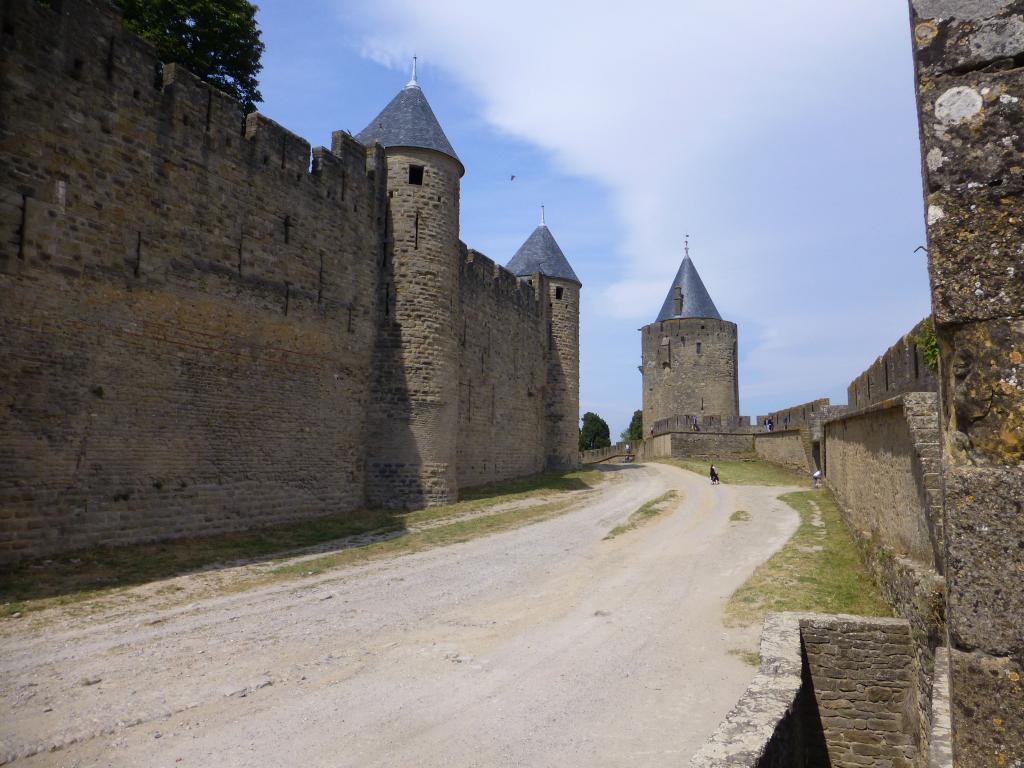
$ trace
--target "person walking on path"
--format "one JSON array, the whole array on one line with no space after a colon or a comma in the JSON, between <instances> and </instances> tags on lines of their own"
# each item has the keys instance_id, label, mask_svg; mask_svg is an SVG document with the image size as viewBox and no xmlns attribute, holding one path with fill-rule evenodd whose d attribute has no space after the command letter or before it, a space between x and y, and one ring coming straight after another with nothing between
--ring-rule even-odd
<instances>
[{"instance_id":1,"label":"person walking on path","mask_svg":"<svg viewBox=\"0 0 1024 768\"><path fill-rule=\"evenodd\" d=\"M715 466L712 464L710 467L710 472L709 472L712 485L716 485L720 484L720 480Z\"/></svg>"},{"instance_id":2,"label":"person walking on path","mask_svg":"<svg viewBox=\"0 0 1024 768\"><path fill-rule=\"evenodd\" d=\"M822 474L820 469L816 469L812 475L812 479L813 483L812 487L816 489L819 487Z\"/></svg>"}]
</instances>

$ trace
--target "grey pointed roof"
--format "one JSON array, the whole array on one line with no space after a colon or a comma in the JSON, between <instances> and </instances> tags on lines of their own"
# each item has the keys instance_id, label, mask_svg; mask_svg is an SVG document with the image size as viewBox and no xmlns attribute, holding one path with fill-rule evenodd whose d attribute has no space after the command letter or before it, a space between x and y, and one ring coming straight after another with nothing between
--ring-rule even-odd
<instances>
[{"instance_id":1,"label":"grey pointed roof","mask_svg":"<svg viewBox=\"0 0 1024 768\"><path fill-rule=\"evenodd\" d=\"M721 319L721 316L703 283L688 253L684 258L671 285L656 322L677 318L708 318ZM681 287L683 300L681 314L675 314L674 309L675 290L677 286Z\"/></svg>"},{"instance_id":2,"label":"grey pointed roof","mask_svg":"<svg viewBox=\"0 0 1024 768\"><path fill-rule=\"evenodd\" d=\"M533 232L518 250L508 264L507 269L517 276L526 276L538 273L550 277L572 281L582 285L547 226L542 223Z\"/></svg>"},{"instance_id":3,"label":"grey pointed roof","mask_svg":"<svg viewBox=\"0 0 1024 768\"><path fill-rule=\"evenodd\" d=\"M391 101L369 125L356 136L356 140L368 146L379 140L384 147L408 147L430 149L446 155L456 160L462 166L461 161L451 145L418 84L412 79Z\"/></svg>"}]
</instances>

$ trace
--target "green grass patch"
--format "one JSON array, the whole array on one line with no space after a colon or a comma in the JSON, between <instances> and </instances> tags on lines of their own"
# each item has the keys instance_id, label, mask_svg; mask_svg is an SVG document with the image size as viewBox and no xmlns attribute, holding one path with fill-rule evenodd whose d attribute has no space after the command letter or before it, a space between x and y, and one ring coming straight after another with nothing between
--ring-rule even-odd
<instances>
[{"instance_id":1,"label":"green grass patch","mask_svg":"<svg viewBox=\"0 0 1024 768\"><path fill-rule=\"evenodd\" d=\"M397 555L411 553L462 542L550 518L568 509L573 503L573 499L561 499L555 501L475 516L355 548L347 549L275 568L270 575L278 577L300 577L318 574L330 569Z\"/></svg>"},{"instance_id":2,"label":"green grass patch","mask_svg":"<svg viewBox=\"0 0 1024 768\"><path fill-rule=\"evenodd\" d=\"M677 491L671 490L646 503L633 512L629 517L626 522L615 527L603 538L607 540L632 530L651 518L656 516L663 512L678 495Z\"/></svg>"},{"instance_id":3,"label":"green grass patch","mask_svg":"<svg viewBox=\"0 0 1024 768\"><path fill-rule=\"evenodd\" d=\"M750 513L744 510L735 510L730 516L730 522L742 522L749 521L751 517Z\"/></svg>"},{"instance_id":4,"label":"green grass patch","mask_svg":"<svg viewBox=\"0 0 1024 768\"><path fill-rule=\"evenodd\" d=\"M607 476L598 469L558 474L551 473L466 490L458 503L409 512L377 511L347 513L246 532L174 540L160 543L94 548L17 564L0 572L0 617L42 608L79 602L124 588L194 572L234 565L282 559L310 548L362 533L398 534L397 538L349 548L294 566L294 572L319 571L331 566L328 558L335 557L339 565L383 553L396 553L442 545L537 520L567 506L568 502L558 498L566 492L594 488ZM520 510L488 514L489 509L503 504L526 503L537 496L538 503ZM435 529L410 533L406 529L422 525L435 525ZM293 566L286 566L278 574L291 574ZM558 503L544 503L548 495Z\"/></svg>"},{"instance_id":5,"label":"green grass patch","mask_svg":"<svg viewBox=\"0 0 1024 768\"><path fill-rule=\"evenodd\" d=\"M728 653L739 658L743 662L754 667L759 667L760 657L758 652L739 649L730 649Z\"/></svg>"},{"instance_id":6,"label":"green grass patch","mask_svg":"<svg viewBox=\"0 0 1024 768\"><path fill-rule=\"evenodd\" d=\"M799 512L801 521L796 532L781 550L760 566L754 573L730 598L725 613L726 622L733 625L761 624L766 613L784 611L808 611L878 616L893 615L862 562L853 539L841 520L835 502L829 493L821 491L801 491L784 494L779 498Z\"/></svg>"},{"instance_id":7,"label":"green grass patch","mask_svg":"<svg viewBox=\"0 0 1024 768\"><path fill-rule=\"evenodd\" d=\"M544 473L526 477L467 488L460 491L460 501L486 501L495 503L533 496L540 494L590 489L601 483L605 476L600 469L584 469L578 471L559 473Z\"/></svg>"},{"instance_id":8,"label":"green grass patch","mask_svg":"<svg viewBox=\"0 0 1024 768\"><path fill-rule=\"evenodd\" d=\"M705 459L685 458L664 458L656 461L679 467L696 473L708 478L710 465L714 463L722 484L784 486L810 486L809 478L793 471L754 459L746 459L711 461Z\"/></svg>"}]
</instances>

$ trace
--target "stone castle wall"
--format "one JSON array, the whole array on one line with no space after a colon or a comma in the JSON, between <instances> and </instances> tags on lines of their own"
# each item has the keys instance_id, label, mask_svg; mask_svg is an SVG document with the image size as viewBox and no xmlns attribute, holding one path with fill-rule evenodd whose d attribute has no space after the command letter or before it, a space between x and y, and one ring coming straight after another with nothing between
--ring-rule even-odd
<instances>
[{"instance_id":1,"label":"stone castle wall","mask_svg":"<svg viewBox=\"0 0 1024 768\"><path fill-rule=\"evenodd\" d=\"M64 3L61 14L33 2L6 2L0 71L0 167L3 173L0 206L0 319L3 325L0 391L7 405L0 440L0 557L88 545L230 530L354 508L362 503L362 438L375 319L376 267L361 254L374 252L378 187L366 174L366 152L353 142L336 155L318 149L311 171L309 144L259 115L244 117L237 104L176 66L158 67L151 50L91 5Z\"/></svg>"},{"instance_id":2,"label":"stone castle wall","mask_svg":"<svg viewBox=\"0 0 1024 768\"><path fill-rule=\"evenodd\" d=\"M0 392L7 406L0 428L0 561L81 547L244 529L408 499L417 492L425 502L452 498L459 485L529 473L543 466L550 439L544 427L549 325L546 306L506 271L487 265L492 280L472 276L477 265L457 241L457 186L422 203L419 235L449 244L421 274L407 262L395 266L395 243L408 244L408 234L391 219L410 210L389 171L401 160L335 132L331 149L317 148L258 114L244 115L239 104L175 65L161 65L150 46L124 30L111 8L80 0L51 5L25 0L7 0L0 40L0 323ZM428 271L445 290L443 297L413 295L414 286ZM470 407L458 394L461 383L476 382L484 395ZM452 315L451 322L418 321L413 303L420 307ZM473 367L482 349L494 370L483 381ZM422 373L447 371L443 392L429 389L437 378ZM491 444L476 427L494 421ZM417 465L417 473L401 473L403 461Z\"/></svg>"},{"instance_id":3,"label":"stone castle wall","mask_svg":"<svg viewBox=\"0 0 1024 768\"><path fill-rule=\"evenodd\" d=\"M711 414L730 420L739 417L737 346L737 325L728 321L713 319L687 318L655 322L642 328L643 423L649 425L683 414Z\"/></svg>"},{"instance_id":4,"label":"stone castle wall","mask_svg":"<svg viewBox=\"0 0 1024 768\"><path fill-rule=\"evenodd\" d=\"M797 428L788 430L759 433L754 435L754 450L758 457L768 462L801 472L805 472L809 469L800 432Z\"/></svg>"},{"instance_id":5,"label":"stone castle wall","mask_svg":"<svg viewBox=\"0 0 1024 768\"><path fill-rule=\"evenodd\" d=\"M480 253L470 250L460 272L459 341L458 484L468 486L541 471L545 468L546 446L538 437L548 428L545 421L546 360L537 350L544 349L547 339L546 303L533 288Z\"/></svg>"}]
</instances>

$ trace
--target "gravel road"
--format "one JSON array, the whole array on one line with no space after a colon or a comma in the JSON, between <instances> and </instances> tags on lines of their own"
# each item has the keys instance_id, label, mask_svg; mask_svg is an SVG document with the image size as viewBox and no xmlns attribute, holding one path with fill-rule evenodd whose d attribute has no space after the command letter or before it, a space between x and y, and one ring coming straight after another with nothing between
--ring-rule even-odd
<instances>
[{"instance_id":1,"label":"gravel road","mask_svg":"<svg viewBox=\"0 0 1024 768\"><path fill-rule=\"evenodd\" d=\"M6 620L0 638L0 757L21 766L129 766L136 767L373 766L682 766L738 698L756 671L728 651L755 647L757 629L726 629L720 611L731 592L794 532L799 517L775 497L787 488L709 485L705 478L663 464L609 466L610 479L579 508L550 520L473 541L333 571L298 582L206 598L175 609L157 608L140 592L130 609L113 616L32 622ZM602 538L641 504L672 488L681 490L681 503L637 529L607 541ZM747 522L728 521L737 508L752 513Z\"/></svg>"}]
</instances>

